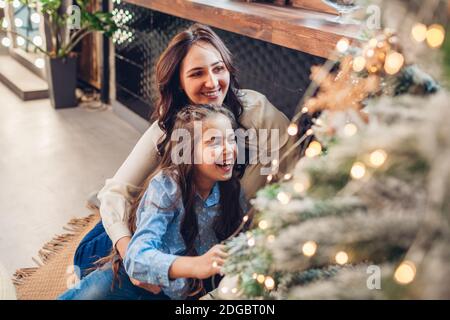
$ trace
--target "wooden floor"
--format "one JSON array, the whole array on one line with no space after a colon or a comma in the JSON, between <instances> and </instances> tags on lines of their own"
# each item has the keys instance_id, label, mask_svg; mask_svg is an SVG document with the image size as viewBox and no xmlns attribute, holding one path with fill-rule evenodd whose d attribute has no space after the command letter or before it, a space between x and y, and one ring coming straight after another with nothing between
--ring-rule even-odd
<instances>
[{"instance_id":1,"label":"wooden floor","mask_svg":"<svg viewBox=\"0 0 450 320\"><path fill-rule=\"evenodd\" d=\"M131 150L140 136L136 130L119 118L111 110L91 112L81 107L57 111L52 108L48 99L23 102L7 88L0 83L0 262L11 276L17 268L34 266L32 259L44 243L50 240L57 234L64 233L63 227L71 218L85 216L90 213L85 207L85 202L89 194L103 185L105 179L112 176Z\"/></svg>"}]
</instances>

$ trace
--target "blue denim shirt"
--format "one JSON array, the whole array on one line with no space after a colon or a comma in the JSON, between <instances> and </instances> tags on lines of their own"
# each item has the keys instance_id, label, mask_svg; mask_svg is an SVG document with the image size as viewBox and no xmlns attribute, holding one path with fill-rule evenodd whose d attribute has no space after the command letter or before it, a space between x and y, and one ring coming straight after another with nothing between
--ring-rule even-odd
<instances>
[{"instance_id":1,"label":"blue denim shirt","mask_svg":"<svg viewBox=\"0 0 450 320\"><path fill-rule=\"evenodd\" d=\"M164 293L172 299L185 299L188 293L188 279L180 278L173 280L169 280L169 268L176 258L185 254L185 243L179 230L184 212L184 207L179 192L179 187L173 178L160 171L151 181L137 209L137 228L128 247L124 262L125 270L129 276L142 282L160 285ZM205 201L197 194L194 207L198 217L199 234L195 243L195 247L199 255L206 253L211 247L218 243L213 227L214 218L220 213L219 201L220 197L219 185L217 182L213 187L211 193ZM240 201L245 213L247 206L242 192ZM163 208L170 208L169 210Z\"/></svg>"}]
</instances>

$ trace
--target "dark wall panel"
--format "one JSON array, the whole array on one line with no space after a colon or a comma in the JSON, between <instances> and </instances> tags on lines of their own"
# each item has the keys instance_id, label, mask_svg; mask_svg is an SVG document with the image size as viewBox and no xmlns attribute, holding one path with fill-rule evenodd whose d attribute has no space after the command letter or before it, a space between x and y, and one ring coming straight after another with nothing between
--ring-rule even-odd
<instances>
[{"instance_id":1,"label":"dark wall panel","mask_svg":"<svg viewBox=\"0 0 450 320\"><path fill-rule=\"evenodd\" d=\"M172 37L180 31L190 26L193 22L130 4L122 2L115 5L116 9L128 14L130 18L121 28L123 39L115 42L116 58L116 73L117 99L142 117L148 119L157 97L154 74L154 68L158 58ZM302 95L309 84L310 67L315 64L322 64L324 59L269 43L215 28L214 29L223 40L233 54L235 63L238 68L238 79L242 88L253 89L265 94L272 103L289 117L293 115L295 108Z\"/></svg>"}]
</instances>

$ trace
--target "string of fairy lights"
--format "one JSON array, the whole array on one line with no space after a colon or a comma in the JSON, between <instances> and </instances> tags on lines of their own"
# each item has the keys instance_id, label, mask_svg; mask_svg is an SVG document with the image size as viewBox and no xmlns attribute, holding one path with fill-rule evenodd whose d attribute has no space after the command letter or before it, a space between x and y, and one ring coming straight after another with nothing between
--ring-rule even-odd
<instances>
[{"instance_id":1,"label":"string of fairy lights","mask_svg":"<svg viewBox=\"0 0 450 320\"><path fill-rule=\"evenodd\" d=\"M400 50L397 37L392 30L386 29L380 35L372 38L363 45L363 49L360 54L352 58L351 65L355 73L367 72L369 75L383 73L391 76L397 74L405 64L405 59ZM360 180L367 176L370 170L377 170L385 164L389 156L387 151L382 149L376 149L371 152L363 155L352 164L349 174L352 179ZM445 40L445 30L442 25L435 23L428 26L418 21L411 29L411 38L418 43L425 43L432 49L440 48ZM315 105L311 109L308 102L321 84L320 78L318 82L313 81L300 102L301 110L294 115L287 129L288 136L296 136L299 131L297 123L301 116L316 110ZM417 272L415 262L405 259L395 269L393 277L396 282L401 285L407 285L414 281ZM277 160L272 160L272 173L267 178L267 183L272 183L280 165L301 143L314 134L314 130L310 128ZM322 67L323 72L330 73L337 58L347 53L350 48L350 41L346 37L337 42L336 49L331 55L328 61ZM307 176L295 177L293 188L296 193L303 194L310 188L311 182ZM313 257L320 248L316 241L310 240L300 245L300 250L303 255L309 258ZM319 157L324 149L319 141L314 140L309 143L305 151L305 156L309 158ZM273 290L276 286L275 280L268 275L254 273L252 278L262 285L269 291ZM336 252L333 258L336 263L340 265L351 263L349 252L341 250ZM292 195L285 191L279 191L276 196L281 205L287 205L291 201ZM358 133L358 127L353 123L347 123L344 127L344 135L349 137ZM247 245L252 248L257 242L251 232L247 232ZM225 286L221 288L223 294L231 293L237 294L239 289L235 286L231 289ZM264 219L258 222L258 228L264 231L268 229L270 223ZM275 234L269 234L265 239L270 243L275 240ZM286 181L292 179L292 174L286 172L282 179ZM246 215L243 219L244 224L250 219L250 215ZM315 125L321 125L316 120Z\"/></svg>"},{"instance_id":2,"label":"string of fairy lights","mask_svg":"<svg viewBox=\"0 0 450 320\"><path fill-rule=\"evenodd\" d=\"M0 42L2 46L8 48L12 46L13 42L7 33L14 35L15 45L18 47L24 47L26 43L30 44L38 50L42 51L44 50L40 50L43 43L43 38L39 35L35 35L31 38L28 38L22 34L11 30L11 26L14 26L16 28L22 28L24 25L24 21L19 17L15 17L11 23L8 18L4 17L1 24L0 31L6 32L6 35L1 38ZM40 24L42 19L40 14L32 5L26 5L32 11L29 16L30 22L36 26ZM0 0L0 10L4 10L10 2L13 9L18 9L24 5L20 0L6 1L8 0ZM35 66L41 69L45 67L45 60L39 57L34 60Z\"/></svg>"},{"instance_id":3,"label":"string of fairy lights","mask_svg":"<svg viewBox=\"0 0 450 320\"><path fill-rule=\"evenodd\" d=\"M24 21L18 17L14 17L12 23L8 17L4 17L2 20L0 30L6 33L0 40L0 44L4 47L9 48L15 44L18 47L24 47L26 43L30 44L37 50L46 55L45 49L43 47L44 43L43 39L40 35L36 35L31 38L28 38L22 34L14 30L10 27L20 28L24 25ZM121 8L114 8L112 11L113 19L119 28L113 35L112 39L113 43L120 45L120 44L133 41L135 37L134 33L126 28L126 26L133 18L133 14L129 10L125 10ZM33 11L30 16L30 22L38 26L41 22L42 18L41 13L37 10L33 4L24 4L19 0L0 0L0 10L4 9L11 3L12 8L17 9L24 5ZM38 68L43 69L45 66L45 59L39 57L34 60L34 65ZM114 5L121 5L121 0L113 0ZM8 36L8 34L12 35L13 37Z\"/></svg>"}]
</instances>

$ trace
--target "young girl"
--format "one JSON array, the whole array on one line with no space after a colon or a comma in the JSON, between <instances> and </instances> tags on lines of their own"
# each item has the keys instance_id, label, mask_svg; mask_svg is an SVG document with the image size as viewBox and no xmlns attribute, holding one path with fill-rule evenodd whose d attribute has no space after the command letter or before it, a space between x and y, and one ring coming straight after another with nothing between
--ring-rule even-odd
<instances>
[{"instance_id":1,"label":"young girl","mask_svg":"<svg viewBox=\"0 0 450 320\"><path fill-rule=\"evenodd\" d=\"M67 291L58 299L184 299L199 293L202 286L202 280L212 277L219 273L227 254L219 243L226 239L236 231L242 222L246 205L234 167L237 154L237 148L234 132L236 125L233 114L226 108L212 105L199 105L184 107L175 117L172 138L167 144L158 170L147 178L143 190L137 199L127 222L133 235L122 264L115 250L110 257L117 257L103 267L91 273L81 281L78 287ZM129 277L145 283L161 286L162 292L156 295L134 285L130 282ZM111 286L116 275L119 281ZM201 130L193 130L201 123Z\"/></svg>"}]
</instances>

